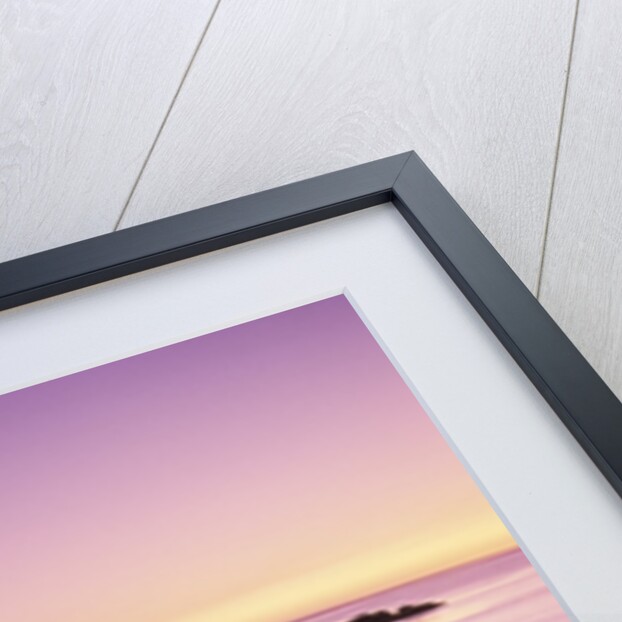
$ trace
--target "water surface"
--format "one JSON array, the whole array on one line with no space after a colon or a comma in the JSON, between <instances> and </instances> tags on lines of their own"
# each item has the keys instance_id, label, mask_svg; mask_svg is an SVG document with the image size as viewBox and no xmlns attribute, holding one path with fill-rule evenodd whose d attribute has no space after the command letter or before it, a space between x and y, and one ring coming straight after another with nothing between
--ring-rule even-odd
<instances>
[{"instance_id":1,"label":"water surface","mask_svg":"<svg viewBox=\"0 0 622 622\"><path fill-rule=\"evenodd\" d=\"M520 549L511 551L444 571L305 618L298 622L348 622L361 614L384 610L394 611L407 604L415 605L426 601L444 601L444 606L408 619L417 622L568 622L568 617Z\"/></svg>"}]
</instances>

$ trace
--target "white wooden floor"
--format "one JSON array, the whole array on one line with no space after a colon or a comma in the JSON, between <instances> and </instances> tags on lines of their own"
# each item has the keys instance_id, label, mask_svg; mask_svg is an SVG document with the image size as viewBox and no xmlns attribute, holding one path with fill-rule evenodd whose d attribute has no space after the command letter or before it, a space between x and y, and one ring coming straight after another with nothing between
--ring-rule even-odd
<instances>
[{"instance_id":1,"label":"white wooden floor","mask_svg":"<svg viewBox=\"0 0 622 622\"><path fill-rule=\"evenodd\" d=\"M6 0L0 4L0 261L409 149L416 150L621 398L622 388L622 123L622 4L617 0L376 0L206 0L42 1Z\"/></svg>"}]
</instances>

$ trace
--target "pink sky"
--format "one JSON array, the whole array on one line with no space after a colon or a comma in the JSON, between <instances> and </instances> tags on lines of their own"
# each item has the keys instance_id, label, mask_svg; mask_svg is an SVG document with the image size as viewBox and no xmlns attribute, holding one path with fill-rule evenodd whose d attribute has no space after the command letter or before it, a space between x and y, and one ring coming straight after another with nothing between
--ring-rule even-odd
<instances>
[{"instance_id":1,"label":"pink sky","mask_svg":"<svg viewBox=\"0 0 622 622\"><path fill-rule=\"evenodd\" d=\"M0 619L24 622L168 622L213 620L246 620L244 607L250 608L252 622L298 617L436 570L513 546L513 541L344 296L339 296L0 396Z\"/></svg>"}]
</instances>

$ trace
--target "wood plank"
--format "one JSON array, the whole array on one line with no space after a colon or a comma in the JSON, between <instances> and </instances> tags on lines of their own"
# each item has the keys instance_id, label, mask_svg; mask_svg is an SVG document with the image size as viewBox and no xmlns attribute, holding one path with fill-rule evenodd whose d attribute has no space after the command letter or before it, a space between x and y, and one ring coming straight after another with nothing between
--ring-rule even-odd
<instances>
[{"instance_id":1,"label":"wood plank","mask_svg":"<svg viewBox=\"0 0 622 622\"><path fill-rule=\"evenodd\" d=\"M121 223L124 227L414 148L510 263L529 287L534 287L537 277L574 13L574 0L511 2L492 0L481 2L378 0L261 1L223 0Z\"/></svg>"},{"instance_id":2,"label":"wood plank","mask_svg":"<svg viewBox=\"0 0 622 622\"><path fill-rule=\"evenodd\" d=\"M619 41L622 28L622 5L614 0L585 2L580 4L568 90L566 109L542 275L541 298L544 305L618 396L622 398L622 129L620 121L622 105L622 48Z\"/></svg>"},{"instance_id":3,"label":"wood plank","mask_svg":"<svg viewBox=\"0 0 622 622\"><path fill-rule=\"evenodd\" d=\"M127 0L123 2L100 2L96 0L42 2L11 0L0 5L0 261L112 230L121 212L214 7L216 0L189 0L181 4L157 0Z\"/></svg>"}]
</instances>

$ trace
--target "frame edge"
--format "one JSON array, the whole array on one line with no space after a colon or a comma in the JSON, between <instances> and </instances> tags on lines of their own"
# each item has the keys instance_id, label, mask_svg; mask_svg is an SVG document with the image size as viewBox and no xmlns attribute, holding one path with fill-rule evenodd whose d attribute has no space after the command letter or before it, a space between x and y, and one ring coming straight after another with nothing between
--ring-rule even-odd
<instances>
[{"instance_id":1,"label":"frame edge","mask_svg":"<svg viewBox=\"0 0 622 622\"><path fill-rule=\"evenodd\" d=\"M412 153L407 152L183 213L19 258L0 264L0 311L4 310L201 254L390 201L394 183Z\"/></svg>"},{"instance_id":2,"label":"frame edge","mask_svg":"<svg viewBox=\"0 0 622 622\"><path fill-rule=\"evenodd\" d=\"M622 404L615 395L414 151L411 151L334 172L27 256L0 264L0 311L74 290L355 211L391 201L599 469L617 493L622 497Z\"/></svg>"},{"instance_id":3,"label":"frame edge","mask_svg":"<svg viewBox=\"0 0 622 622\"><path fill-rule=\"evenodd\" d=\"M622 496L622 404L539 302L416 154L413 152L396 180L393 190L393 203L467 299L595 464L617 493Z\"/></svg>"}]
</instances>

